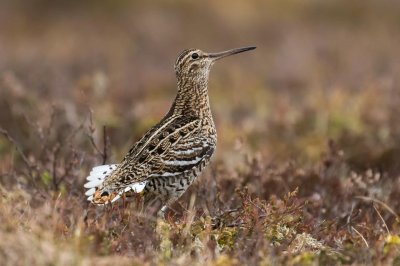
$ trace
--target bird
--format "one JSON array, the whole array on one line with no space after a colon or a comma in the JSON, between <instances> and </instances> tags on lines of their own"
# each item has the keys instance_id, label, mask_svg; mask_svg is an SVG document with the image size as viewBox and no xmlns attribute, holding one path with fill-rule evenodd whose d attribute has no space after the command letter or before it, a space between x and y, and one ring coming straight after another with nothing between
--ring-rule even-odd
<instances>
[{"instance_id":1,"label":"bird","mask_svg":"<svg viewBox=\"0 0 400 266\"><path fill-rule=\"evenodd\" d=\"M93 168L87 177L85 185L87 200L96 205L104 205L115 202L126 194L142 194L144 206L148 206L155 202L161 203L158 214L162 216L169 207L185 192L209 162L216 149L217 139L217 134L210 106L208 92L208 84L210 71L213 64L222 58L255 49L255 46L249 46L216 53L209 53L196 49L187 49L180 53L174 65L177 81L177 94L169 110L161 121L147 131L142 138L133 145L119 164L100 165Z\"/></svg>"}]
</instances>

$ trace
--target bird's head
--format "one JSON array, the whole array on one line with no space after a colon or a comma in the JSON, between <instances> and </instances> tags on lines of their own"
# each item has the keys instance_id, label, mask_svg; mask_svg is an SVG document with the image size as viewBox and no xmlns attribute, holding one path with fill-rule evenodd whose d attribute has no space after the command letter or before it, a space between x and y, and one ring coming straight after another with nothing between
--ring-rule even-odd
<instances>
[{"instance_id":1,"label":"bird's head","mask_svg":"<svg viewBox=\"0 0 400 266\"><path fill-rule=\"evenodd\" d=\"M207 53L202 51L198 49L188 49L183 51L178 57L175 63L175 67L176 75L179 80L187 78L200 81L201 80L207 81L210 70L214 62L222 58L232 55L251 50L257 48L252 46L250 47L237 48L217 53Z\"/></svg>"}]
</instances>

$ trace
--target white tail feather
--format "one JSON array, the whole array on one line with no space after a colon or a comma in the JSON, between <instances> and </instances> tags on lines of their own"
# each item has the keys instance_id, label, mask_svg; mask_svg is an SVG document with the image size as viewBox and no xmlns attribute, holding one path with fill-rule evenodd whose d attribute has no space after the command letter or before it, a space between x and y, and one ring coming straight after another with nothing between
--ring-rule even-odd
<instances>
[{"instance_id":1,"label":"white tail feather","mask_svg":"<svg viewBox=\"0 0 400 266\"><path fill-rule=\"evenodd\" d=\"M104 179L98 179L100 180L95 180L88 182L84 185L84 187L90 189L94 188L103 183Z\"/></svg>"},{"instance_id":2,"label":"white tail feather","mask_svg":"<svg viewBox=\"0 0 400 266\"><path fill-rule=\"evenodd\" d=\"M140 182L132 184L130 187L135 193L141 193L144 189L147 183L147 181L142 181L144 182Z\"/></svg>"},{"instance_id":3,"label":"white tail feather","mask_svg":"<svg viewBox=\"0 0 400 266\"><path fill-rule=\"evenodd\" d=\"M86 179L89 181L97 179L103 179L115 169L116 169L118 165L117 164L113 164L111 165L103 165L94 167L89 174L89 175Z\"/></svg>"},{"instance_id":4,"label":"white tail feather","mask_svg":"<svg viewBox=\"0 0 400 266\"><path fill-rule=\"evenodd\" d=\"M89 197L87 198L90 202L93 198L93 194L95 193L97 187L103 183L105 178L115 169L117 168L118 164L112 164L110 165L103 165L94 167L89 174L89 175L86 179L88 182L84 184L84 188L88 189L85 194L85 195Z\"/></svg>"},{"instance_id":5,"label":"white tail feather","mask_svg":"<svg viewBox=\"0 0 400 266\"><path fill-rule=\"evenodd\" d=\"M86 196L90 196L94 194L96 190L95 188L92 188L88 190L85 194Z\"/></svg>"},{"instance_id":6,"label":"white tail feather","mask_svg":"<svg viewBox=\"0 0 400 266\"><path fill-rule=\"evenodd\" d=\"M111 170L115 169L118 165L119 164L111 164L109 165L103 165L97 166L93 168L92 167L92 171L96 171Z\"/></svg>"},{"instance_id":7,"label":"white tail feather","mask_svg":"<svg viewBox=\"0 0 400 266\"><path fill-rule=\"evenodd\" d=\"M103 183L106 177L110 175L111 172L117 168L118 164L113 164L111 165L103 165L94 167L91 171L86 179L88 182L84 184L84 188L88 189L85 194L88 201L93 201L93 195L98 187ZM141 193L145 187L147 181L142 181L144 182L139 182L131 184L121 191L112 199L111 204L121 198L122 194L131 190L137 193Z\"/></svg>"},{"instance_id":8,"label":"white tail feather","mask_svg":"<svg viewBox=\"0 0 400 266\"><path fill-rule=\"evenodd\" d=\"M142 181L144 182L140 182L134 183L130 185L123 190L122 190L112 199L111 203L112 203L118 200L122 195L122 194L127 192L131 190L135 192L136 193L141 193L145 187L147 181Z\"/></svg>"}]
</instances>

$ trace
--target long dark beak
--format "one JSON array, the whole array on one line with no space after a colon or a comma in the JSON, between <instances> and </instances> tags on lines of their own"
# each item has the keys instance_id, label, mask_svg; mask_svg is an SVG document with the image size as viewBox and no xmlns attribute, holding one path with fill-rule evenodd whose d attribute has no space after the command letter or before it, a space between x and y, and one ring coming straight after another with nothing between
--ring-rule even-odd
<instances>
[{"instance_id":1,"label":"long dark beak","mask_svg":"<svg viewBox=\"0 0 400 266\"><path fill-rule=\"evenodd\" d=\"M211 53L207 54L208 58L213 59L211 60L215 61L228 56L240 53L247 51L256 49L256 47L254 46L249 46L251 47L247 47L237 48L233 49L222 52L216 53Z\"/></svg>"}]
</instances>

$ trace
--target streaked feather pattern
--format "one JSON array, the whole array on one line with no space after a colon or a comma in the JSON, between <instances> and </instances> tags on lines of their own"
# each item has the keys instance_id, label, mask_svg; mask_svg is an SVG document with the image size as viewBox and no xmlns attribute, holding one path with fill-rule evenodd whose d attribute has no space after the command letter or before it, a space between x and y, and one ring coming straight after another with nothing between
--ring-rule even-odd
<instances>
[{"instance_id":1,"label":"streaked feather pattern","mask_svg":"<svg viewBox=\"0 0 400 266\"><path fill-rule=\"evenodd\" d=\"M87 182L84 186L87 190L85 194L92 203L103 204L114 202L131 190L137 193L143 193L145 204L157 199L161 200L164 207L169 205L182 195L209 161L216 148L217 136L210 108L207 85L211 66L218 59L234 54L255 49L255 47L243 47L219 53L206 53L196 49L189 49L182 52L175 63L175 70L178 83L178 92L170 109L163 119L146 133L129 151L120 164L104 165L93 168L88 177Z\"/></svg>"}]
</instances>

